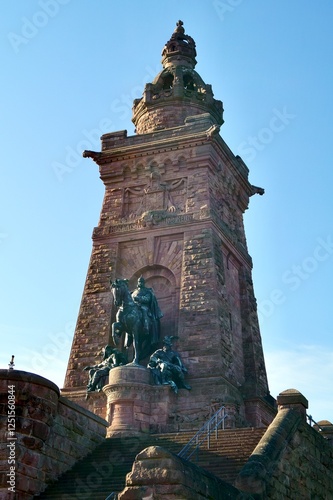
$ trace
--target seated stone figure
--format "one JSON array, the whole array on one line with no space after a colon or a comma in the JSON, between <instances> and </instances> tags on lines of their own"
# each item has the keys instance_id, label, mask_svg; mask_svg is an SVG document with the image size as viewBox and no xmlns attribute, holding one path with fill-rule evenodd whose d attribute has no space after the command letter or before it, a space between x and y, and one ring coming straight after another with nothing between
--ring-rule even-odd
<instances>
[{"instance_id":1,"label":"seated stone figure","mask_svg":"<svg viewBox=\"0 0 333 500\"><path fill-rule=\"evenodd\" d=\"M95 391L101 391L107 380L108 375L110 370L115 367L125 365L127 362L126 356L117 349L107 345L103 350L104 352L102 362L98 364L92 366L88 366L84 368L85 371L89 370L89 379L87 387L87 393Z\"/></svg>"},{"instance_id":2,"label":"seated stone figure","mask_svg":"<svg viewBox=\"0 0 333 500\"><path fill-rule=\"evenodd\" d=\"M154 383L158 385L170 385L173 391L177 394L179 388L183 388L190 390L192 387L185 383L184 376L187 371L186 367L184 366L178 353L172 350L172 340L179 338L175 336L165 336L163 342L163 348L155 351L151 356L147 366L152 372Z\"/></svg>"}]
</instances>

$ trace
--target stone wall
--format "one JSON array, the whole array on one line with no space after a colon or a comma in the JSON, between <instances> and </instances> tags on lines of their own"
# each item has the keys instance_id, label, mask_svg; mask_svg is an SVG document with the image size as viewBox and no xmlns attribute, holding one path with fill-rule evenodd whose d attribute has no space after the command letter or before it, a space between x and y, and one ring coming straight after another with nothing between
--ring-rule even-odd
<instances>
[{"instance_id":1,"label":"stone wall","mask_svg":"<svg viewBox=\"0 0 333 500\"><path fill-rule=\"evenodd\" d=\"M305 411L307 407L307 401L302 394L295 390L286 390L277 397L279 411L238 476L235 484L239 489L254 495L258 499L280 500L327 499L333 498L333 447L329 440L324 437L314 428L307 424Z\"/></svg>"},{"instance_id":2,"label":"stone wall","mask_svg":"<svg viewBox=\"0 0 333 500\"><path fill-rule=\"evenodd\" d=\"M0 498L27 500L31 499L36 494L44 490L47 484L57 478L102 442L105 437L107 422L65 398L60 396L59 388L48 380L38 375L16 370L0 370L0 403L1 433L0 469L1 473Z\"/></svg>"},{"instance_id":3,"label":"stone wall","mask_svg":"<svg viewBox=\"0 0 333 500\"><path fill-rule=\"evenodd\" d=\"M192 102L187 105L179 106L179 101L171 100L169 103L167 98L163 100L153 106L142 106L141 102L136 110L137 119L135 125L137 134L145 134L154 131L168 128L183 124L185 120L188 116L200 115L206 111L205 106Z\"/></svg>"},{"instance_id":4,"label":"stone wall","mask_svg":"<svg viewBox=\"0 0 333 500\"><path fill-rule=\"evenodd\" d=\"M307 400L302 394L292 388L278 395L278 414L266 431L236 479L233 485L228 484L193 464L183 460L162 448L151 446L140 452L136 457L131 473L127 474L125 488L119 495L119 500L132 500L146 498L197 500L210 499L218 500L222 498L268 500L328 500L333 498L333 458L332 435L333 425L325 420L321 429L316 425L312 428L306 421ZM233 432L238 433L236 428Z\"/></svg>"},{"instance_id":5,"label":"stone wall","mask_svg":"<svg viewBox=\"0 0 333 500\"><path fill-rule=\"evenodd\" d=\"M83 371L84 367L96 364L101 361L101 349L110 343L111 314L110 279L110 265L114 260L114 249L102 243L93 247L81 304L78 318L76 326L76 334L73 340L65 381L65 387L77 388L78 387L85 388L88 382L88 376L87 372ZM84 405L84 396L79 403Z\"/></svg>"}]
</instances>

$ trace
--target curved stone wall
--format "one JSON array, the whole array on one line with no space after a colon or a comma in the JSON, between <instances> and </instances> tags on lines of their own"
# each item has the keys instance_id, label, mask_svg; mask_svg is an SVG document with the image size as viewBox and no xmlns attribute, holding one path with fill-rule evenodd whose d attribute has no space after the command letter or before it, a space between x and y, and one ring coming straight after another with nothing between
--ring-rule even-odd
<instances>
[{"instance_id":1,"label":"curved stone wall","mask_svg":"<svg viewBox=\"0 0 333 500\"><path fill-rule=\"evenodd\" d=\"M65 398L61 397L59 389L54 383L38 375L18 370L0 370L0 397L1 441L0 456L0 497L10 500L17 498L24 500L32 499L34 495L44 490L48 483L56 479L73 465L77 460L82 458L96 447L105 438L107 422Z\"/></svg>"}]
</instances>

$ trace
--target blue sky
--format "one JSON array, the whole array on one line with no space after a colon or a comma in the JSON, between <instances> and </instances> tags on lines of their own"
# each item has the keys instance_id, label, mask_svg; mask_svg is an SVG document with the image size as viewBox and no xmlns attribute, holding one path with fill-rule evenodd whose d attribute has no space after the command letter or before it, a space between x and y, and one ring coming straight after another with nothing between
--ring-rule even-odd
<instances>
[{"instance_id":1,"label":"blue sky","mask_svg":"<svg viewBox=\"0 0 333 500\"><path fill-rule=\"evenodd\" d=\"M6 368L11 356L15 353L16 368L41 374L62 386L91 251L91 234L98 221L104 191L95 163L80 156L83 149L99 150L99 137L102 133L125 129L132 135L131 108L133 99L141 96L144 84L151 81L160 69L161 50L173 31L177 20L182 18L187 35L193 36L197 46L197 70L206 83L212 84L215 97L224 101L225 115L221 135L235 154L240 154L250 169L250 182L265 189L265 195L252 197L245 219L248 247L254 263L253 275L270 388L273 396L288 388L299 389L309 401L309 413L317 420L327 419L333 422L333 346L332 331L333 233L332 161L331 157L333 104L332 33L333 4L329 1L279 0L238 0L212 1L169 0L166 5L151 1L108 0L8 0L1 3L2 14L0 54L2 63L1 94L0 276L1 338L0 367Z\"/></svg>"}]
</instances>

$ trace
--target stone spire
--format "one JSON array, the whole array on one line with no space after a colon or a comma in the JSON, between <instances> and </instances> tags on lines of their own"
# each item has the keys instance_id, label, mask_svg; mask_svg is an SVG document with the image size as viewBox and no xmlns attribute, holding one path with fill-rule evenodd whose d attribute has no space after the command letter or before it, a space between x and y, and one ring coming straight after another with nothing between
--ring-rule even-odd
<instances>
[{"instance_id":1,"label":"stone spire","mask_svg":"<svg viewBox=\"0 0 333 500\"><path fill-rule=\"evenodd\" d=\"M214 99L211 85L205 84L201 77L194 69L196 62L196 46L194 40L184 32L183 21L178 21L176 27L170 39L165 45L162 51L162 61L163 69L151 83L146 84L142 98L134 101L132 120L136 127L136 133L141 134L183 125L187 117L207 113L211 116L212 124L223 125L223 105L221 101Z\"/></svg>"}]
</instances>

